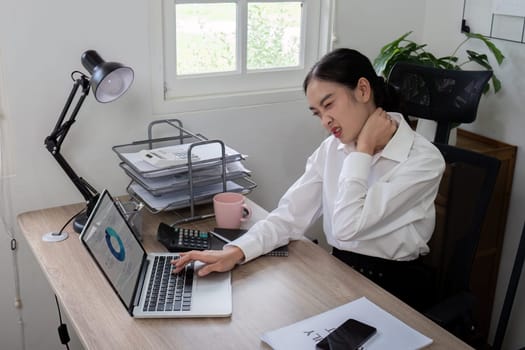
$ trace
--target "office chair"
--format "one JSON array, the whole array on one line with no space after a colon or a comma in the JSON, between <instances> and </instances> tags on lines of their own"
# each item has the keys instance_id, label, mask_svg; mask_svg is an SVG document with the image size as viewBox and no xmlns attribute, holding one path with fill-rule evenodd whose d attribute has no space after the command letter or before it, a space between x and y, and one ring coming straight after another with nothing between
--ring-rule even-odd
<instances>
[{"instance_id":1,"label":"office chair","mask_svg":"<svg viewBox=\"0 0 525 350\"><path fill-rule=\"evenodd\" d=\"M476 118L478 104L482 93L492 75L492 71L475 71L443 69L406 62L398 62L393 67L388 78L388 83L399 93L399 110L405 117L410 116L437 121L437 127L434 142L447 144L451 128L456 124L473 122Z\"/></svg>"},{"instance_id":2,"label":"office chair","mask_svg":"<svg viewBox=\"0 0 525 350\"><path fill-rule=\"evenodd\" d=\"M517 288L518 287L521 274L525 259L525 223L524 223L519 244L517 250L516 255L507 290L497 326L497 328L492 347L493 350L500 350L502 346L507 326L511 312ZM523 346L521 350L525 349Z\"/></svg>"},{"instance_id":3,"label":"office chair","mask_svg":"<svg viewBox=\"0 0 525 350\"><path fill-rule=\"evenodd\" d=\"M486 212L490 202L500 165L498 159L483 154L449 145L434 143L443 155L446 163L446 168L435 203L436 203L437 222L435 231L429 243L430 253L422 259L433 273L435 295L429 296L429 307L422 313L463 340L469 342L476 341L476 326L472 312L476 301L469 289L470 276Z\"/></svg>"}]
</instances>

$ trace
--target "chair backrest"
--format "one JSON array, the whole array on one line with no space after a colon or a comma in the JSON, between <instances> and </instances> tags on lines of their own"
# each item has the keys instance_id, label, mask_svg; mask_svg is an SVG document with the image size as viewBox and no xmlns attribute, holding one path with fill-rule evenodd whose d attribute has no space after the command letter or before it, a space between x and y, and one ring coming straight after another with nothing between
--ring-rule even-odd
<instances>
[{"instance_id":1,"label":"chair backrest","mask_svg":"<svg viewBox=\"0 0 525 350\"><path fill-rule=\"evenodd\" d=\"M500 161L494 157L449 145L435 143L443 155L446 162L446 168L436 200L437 225L432 238L429 243L430 252L424 259L436 272L436 300L442 300L463 291L469 291L470 274L486 212L490 202L500 166Z\"/></svg>"},{"instance_id":2,"label":"chair backrest","mask_svg":"<svg viewBox=\"0 0 525 350\"><path fill-rule=\"evenodd\" d=\"M476 118L478 105L482 94L488 82L492 75L492 71L449 70L406 62L399 62L394 65L388 78L388 83L399 93L399 111L404 115L433 120L438 123L434 142L448 143L448 137L453 123L472 123Z\"/></svg>"}]
</instances>

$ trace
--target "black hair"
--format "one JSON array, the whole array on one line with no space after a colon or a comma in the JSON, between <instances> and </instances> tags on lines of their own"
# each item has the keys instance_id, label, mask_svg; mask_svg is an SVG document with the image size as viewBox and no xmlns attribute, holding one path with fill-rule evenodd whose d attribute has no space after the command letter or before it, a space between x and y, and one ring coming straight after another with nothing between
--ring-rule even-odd
<instances>
[{"instance_id":1,"label":"black hair","mask_svg":"<svg viewBox=\"0 0 525 350\"><path fill-rule=\"evenodd\" d=\"M313 66L303 82L303 89L305 93L311 80L315 78L322 81L326 81L338 83L347 87L352 90L356 88L359 78L366 78L369 82L372 88L374 101L377 107L381 107L386 110L395 111L397 107L398 100L394 90L388 87L384 79L376 74L372 64L367 57L356 50L345 48L339 48L325 55Z\"/></svg>"}]
</instances>

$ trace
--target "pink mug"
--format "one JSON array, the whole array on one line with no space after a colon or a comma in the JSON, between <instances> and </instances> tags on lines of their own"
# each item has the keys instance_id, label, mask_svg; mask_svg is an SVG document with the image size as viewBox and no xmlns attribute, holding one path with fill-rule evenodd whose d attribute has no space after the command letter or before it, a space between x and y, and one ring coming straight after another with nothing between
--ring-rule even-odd
<instances>
[{"instance_id":1,"label":"pink mug","mask_svg":"<svg viewBox=\"0 0 525 350\"><path fill-rule=\"evenodd\" d=\"M245 203L245 198L241 193L228 192L225 192L214 195L213 200L214 210L217 227L229 229L240 229L241 223L246 221L250 218L252 213L250 208Z\"/></svg>"}]
</instances>

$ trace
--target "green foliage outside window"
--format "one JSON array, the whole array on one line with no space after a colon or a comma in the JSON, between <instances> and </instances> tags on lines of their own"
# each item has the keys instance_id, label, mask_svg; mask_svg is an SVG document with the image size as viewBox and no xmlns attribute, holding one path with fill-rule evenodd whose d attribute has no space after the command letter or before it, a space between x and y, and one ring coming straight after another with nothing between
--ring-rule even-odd
<instances>
[{"instance_id":1,"label":"green foliage outside window","mask_svg":"<svg viewBox=\"0 0 525 350\"><path fill-rule=\"evenodd\" d=\"M234 4L210 4L204 5L182 4L177 6L177 40L176 45L177 55L177 75L210 73L219 72L229 72L236 70L237 42L236 9ZM246 66L248 70L288 67L298 66L299 62L301 27L301 4L296 1L286 3L250 3L248 7L247 30Z\"/></svg>"},{"instance_id":2,"label":"green foliage outside window","mask_svg":"<svg viewBox=\"0 0 525 350\"><path fill-rule=\"evenodd\" d=\"M177 60L176 65L178 75L231 71L235 69L235 61L236 31L235 24L236 8L234 4L209 4L205 6L193 4L183 4L176 7L177 34L176 39Z\"/></svg>"},{"instance_id":3,"label":"green foliage outside window","mask_svg":"<svg viewBox=\"0 0 525 350\"><path fill-rule=\"evenodd\" d=\"M286 5L275 3L260 4L256 3L249 6L248 17L248 34L247 57L247 65L248 69L261 69L279 67L286 67L297 66L299 62L300 28L301 24L301 13L300 5L296 4L290 4Z\"/></svg>"}]
</instances>

